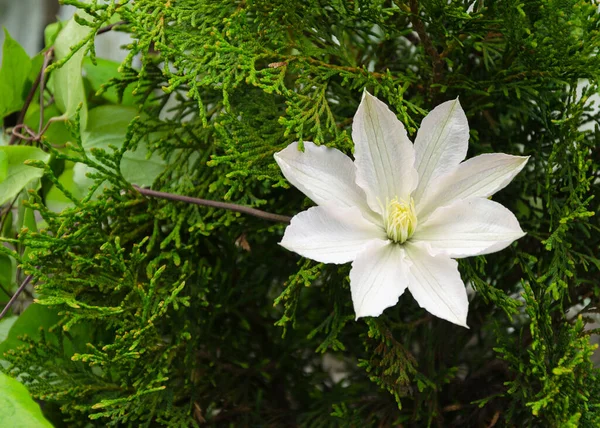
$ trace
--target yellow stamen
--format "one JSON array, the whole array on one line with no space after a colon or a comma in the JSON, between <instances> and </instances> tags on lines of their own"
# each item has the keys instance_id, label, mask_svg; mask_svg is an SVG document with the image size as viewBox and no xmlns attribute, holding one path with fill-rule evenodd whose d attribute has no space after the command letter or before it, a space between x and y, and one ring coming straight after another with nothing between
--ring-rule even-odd
<instances>
[{"instance_id":1,"label":"yellow stamen","mask_svg":"<svg viewBox=\"0 0 600 428\"><path fill-rule=\"evenodd\" d=\"M384 215L384 222L388 237L395 242L403 243L412 236L416 229L417 225L417 219L415 211L414 202L412 198L410 200L410 204L396 197L391 200L386 200L386 207Z\"/></svg>"}]
</instances>

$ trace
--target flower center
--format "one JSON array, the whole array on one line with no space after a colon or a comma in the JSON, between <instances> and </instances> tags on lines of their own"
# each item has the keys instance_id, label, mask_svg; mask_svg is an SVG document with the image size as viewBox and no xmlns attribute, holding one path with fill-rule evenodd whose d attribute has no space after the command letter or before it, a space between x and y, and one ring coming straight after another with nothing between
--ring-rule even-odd
<instances>
[{"instance_id":1,"label":"flower center","mask_svg":"<svg viewBox=\"0 0 600 428\"><path fill-rule=\"evenodd\" d=\"M412 198L410 200L410 204L396 197L391 200L386 200L386 206L384 214L384 223L388 237L395 242L399 243L403 243L412 236L416 229L417 225L417 219L415 211L414 202Z\"/></svg>"}]
</instances>

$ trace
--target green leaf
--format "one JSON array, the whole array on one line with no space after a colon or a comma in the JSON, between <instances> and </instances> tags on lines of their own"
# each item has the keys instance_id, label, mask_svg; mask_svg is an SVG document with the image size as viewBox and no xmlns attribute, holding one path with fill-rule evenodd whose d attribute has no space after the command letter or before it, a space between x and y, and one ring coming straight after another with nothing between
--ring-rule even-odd
<instances>
[{"instance_id":1,"label":"green leaf","mask_svg":"<svg viewBox=\"0 0 600 428\"><path fill-rule=\"evenodd\" d=\"M96 58L96 64L93 64L90 57L85 57L83 63L83 67L85 78L88 82L94 94L98 92L104 84L108 83L112 79L120 76L118 70L120 64L114 61L98 58ZM112 104L135 105L135 99L132 93L134 84L130 84L124 92L122 101L120 101L117 89L112 87L102 93L101 97Z\"/></svg>"},{"instance_id":2,"label":"green leaf","mask_svg":"<svg viewBox=\"0 0 600 428\"><path fill-rule=\"evenodd\" d=\"M59 33L65 25L65 22L55 22L46 26L44 30L44 36L45 46L48 47L54 44Z\"/></svg>"},{"instance_id":3,"label":"green leaf","mask_svg":"<svg viewBox=\"0 0 600 428\"><path fill-rule=\"evenodd\" d=\"M57 311L46 306L34 303L31 303L24 312L20 314L17 320L12 326L5 341L0 344L0 359L2 359L2 354L10 349L15 349L24 343L18 337L26 335L36 340L40 337L40 328L48 329L58 323L60 319Z\"/></svg>"},{"instance_id":4,"label":"green leaf","mask_svg":"<svg viewBox=\"0 0 600 428\"><path fill-rule=\"evenodd\" d=\"M10 330L15 322L16 322L18 318L19 317L14 315L12 316L8 316L0 320L0 343L4 342L7 338Z\"/></svg>"},{"instance_id":5,"label":"green leaf","mask_svg":"<svg viewBox=\"0 0 600 428\"><path fill-rule=\"evenodd\" d=\"M16 380L1 372L0 373L0 426L15 428L30 428L34 427L38 428L49 427L53 427L44 417L39 406L31 397L26 387Z\"/></svg>"},{"instance_id":6,"label":"green leaf","mask_svg":"<svg viewBox=\"0 0 600 428\"><path fill-rule=\"evenodd\" d=\"M15 284L16 261L11 257L5 254L0 254L0 284L3 288L7 290L11 290ZM10 296L6 296L0 289L0 301L7 301Z\"/></svg>"},{"instance_id":7,"label":"green leaf","mask_svg":"<svg viewBox=\"0 0 600 428\"><path fill-rule=\"evenodd\" d=\"M79 105L82 104L80 115L80 120L81 128L84 129L87 121L87 106L83 81L82 70L82 63L84 56L84 49L80 49L79 51L72 55L68 61L59 68L54 70L52 81L56 103L61 112L63 112L68 119L73 119L77 112ZM71 18L66 24L56 38L54 46L55 59L57 63L71 54L71 48L84 39L89 33L90 29L80 25Z\"/></svg>"},{"instance_id":8,"label":"green leaf","mask_svg":"<svg viewBox=\"0 0 600 428\"><path fill-rule=\"evenodd\" d=\"M65 209L73 206L73 202L63 194L64 193L55 186L52 187L46 196L46 204L49 209L56 212L60 212ZM74 174L73 165L71 165L65 169L58 179L61 184L77 198L82 199L85 195L80 188L74 181Z\"/></svg>"},{"instance_id":9,"label":"green leaf","mask_svg":"<svg viewBox=\"0 0 600 428\"><path fill-rule=\"evenodd\" d=\"M108 146L122 147L129 124L138 114L137 110L132 107L107 105L95 108L89 111L88 128L82 134L82 142L85 149L99 148L111 153L112 149ZM159 174L165 170L165 161L156 152L147 158L148 151L145 143L140 143L135 151L128 151L124 154L121 164L121 172L128 181L142 186L151 185Z\"/></svg>"},{"instance_id":10,"label":"green leaf","mask_svg":"<svg viewBox=\"0 0 600 428\"><path fill-rule=\"evenodd\" d=\"M8 155L2 151L0 151L0 182L4 181L6 178L8 174Z\"/></svg>"},{"instance_id":11,"label":"green leaf","mask_svg":"<svg viewBox=\"0 0 600 428\"><path fill-rule=\"evenodd\" d=\"M51 156L38 148L27 146L0 146L0 152L4 153L8 159L8 164L7 173L5 179L0 182L0 205L1 205L15 198L18 194L27 184L43 176L43 169L23 164L27 160L39 160L47 163Z\"/></svg>"},{"instance_id":12,"label":"green leaf","mask_svg":"<svg viewBox=\"0 0 600 428\"><path fill-rule=\"evenodd\" d=\"M43 65L44 59L44 52L41 52L31 58L31 66L28 78L29 82L34 82L37 78L40 72ZM39 99L39 90L36 95ZM35 102L31 104L36 104Z\"/></svg>"},{"instance_id":13,"label":"green leaf","mask_svg":"<svg viewBox=\"0 0 600 428\"><path fill-rule=\"evenodd\" d=\"M72 141L73 138L64 121L52 121L44 133L43 138L59 150L68 142ZM29 108L23 122L32 129L37 130L39 126L40 116L40 109L38 103L33 103ZM56 106L53 104L45 108L45 115L44 125L46 125L50 119L61 115L61 113Z\"/></svg>"},{"instance_id":14,"label":"green leaf","mask_svg":"<svg viewBox=\"0 0 600 428\"><path fill-rule=\"evenodd\" d=\"M3 48L2 65L0 69L0 119L11 113L21 109L25 98L25 89L28 79L27 79L32 66L31 60L25 51L10 35L5 28L5 40Z\"/></svg>"}]
</instances>

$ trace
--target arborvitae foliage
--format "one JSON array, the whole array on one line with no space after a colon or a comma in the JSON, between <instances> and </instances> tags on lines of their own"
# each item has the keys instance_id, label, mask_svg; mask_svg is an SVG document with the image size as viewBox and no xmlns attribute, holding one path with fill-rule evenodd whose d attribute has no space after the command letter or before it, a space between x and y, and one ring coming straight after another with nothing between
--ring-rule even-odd
<instances>
[{"instance_id":1,"label":"arborvitae foliage","mask_svg":"<svg viewBox=\"0 0 600 428\"><path fill-rule=\"evenodd\" d=\"M27 252L10 252L36 283L37 303L58 311L57 324L5 354L6 372L26 383L56 426L428 426L600 426L600 374L592 363L590 317L597 312L600 242L598 207L600 151L596 132L582 129L583 123L599 124L600 116L588 98L599 91L600 18L592 1L562 0L446 0L265 1L142 0L87 4L68 0L82 9L78 22L91 28L78 46L94 58L94 33L110 22L123 21L118 28L134 37L118 76L106 82L101 91L135 89L138 115L130 124L121 148L94 152L95 158L83 149L77 115L69 122L74 147L68 152L57 150L48 137L40 142L54 157L44 180L57 183L60 166L75 161L95 168L93 179L100 190L58 213L47 209L43 187L26 202L46 223L39 231L22 229L10 244ZM301 259L279 246L285 225L218 209L142 197L118 168L127 151L144 142L164 158L167 166L152 184L155 190L258 207L274 213L292 215L312 204L284 180L272 155L296 140L313 141L351 153L350 128L364 88L389 104L413 136L422 117L439 102L459 96L471 126L469 157L490 151L532 156L525 170L495 198L516 214L527 236L500 253L460 261L461 277L473 287L467 330L430 316L406 294L380 317L354 321L347 266L324 265ZM329 361L342 365L343 381L331 376ZM585 78L583 93L575 88Z\"/></svg>"}]
</instances>

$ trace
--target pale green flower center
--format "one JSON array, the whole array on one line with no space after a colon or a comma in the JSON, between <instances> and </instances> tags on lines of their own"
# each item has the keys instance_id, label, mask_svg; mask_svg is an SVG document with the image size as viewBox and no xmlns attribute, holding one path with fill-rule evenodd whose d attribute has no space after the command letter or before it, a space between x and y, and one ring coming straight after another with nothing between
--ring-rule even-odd
<instances>
[{"instance_id":1,"label":"pale green flower center","mask_svg":"<svg viewBox=\"0 0 600 428\"><path fill-rule=\"evenodd\" d=\"M412 197L408 203L395 197L391 200L387 199L384 215L384 223L388 237L395 242L399 243L403 243L410 238L415 231L417 226L417 219L413 200Z\"/></svg>"}]
</instances>

